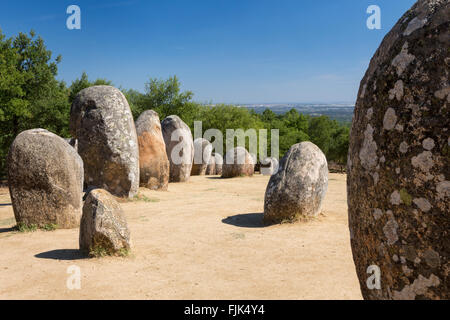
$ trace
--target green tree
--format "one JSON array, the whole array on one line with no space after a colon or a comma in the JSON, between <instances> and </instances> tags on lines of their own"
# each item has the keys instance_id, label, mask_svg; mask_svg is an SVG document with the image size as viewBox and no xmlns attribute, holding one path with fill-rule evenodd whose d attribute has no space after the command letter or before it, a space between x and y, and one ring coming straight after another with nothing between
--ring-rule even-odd
<instances>
[{"instance_id":1,"label":"green tree","mask_svg":"<svg viewBox=\"0 0 450 320\"><path fill-rule=\"evenodd\" d=\"M57 65L61 60L61 55L53 60L51 51L47 50L43 40L32 31L28 34L21 33L13 38L6 38L0 30L0 162L0 175L5 176L5 160L9 147L13 140L21 131L39 127L48 129L60 135L67 135L69 107L67 100L67 89L65 84L56 80L57 70Z\"/></svg>"},{"instance_id":2,"label":"green tree","mask_svg":"<svg viewBox=\"0 0 450 320\"><path fill-rule=\"evenodd\" d=\"M89 87L97 85L112 85L112 82L108 80L100 78L96 80L93 82L89 81L88 76L85 71L83 72L80 78L73 81L70 87L69 88L69 102L71 105L73 101L78 93L82 90Z\"/></svg>"}]
</instances>

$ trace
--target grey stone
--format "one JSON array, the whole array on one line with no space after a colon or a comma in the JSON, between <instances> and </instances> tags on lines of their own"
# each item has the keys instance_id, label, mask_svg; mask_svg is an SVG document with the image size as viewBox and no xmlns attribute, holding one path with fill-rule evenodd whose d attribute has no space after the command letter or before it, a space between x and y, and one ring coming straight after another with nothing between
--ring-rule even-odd
<instances>
[{"instance_id":1,"label":"grey stone","mask_svg":"<svg viewBox=\"0 0 450 320\"><path fill-rule=\"evenodd\" d=\"M121 249L129 250L131 242L130 238L130 234L124 213L119 204L109 192L103 189L94 189L87 195L83 208L83 213L80 226L79 240L80 250L87 254L91 253L102 252L109 255L119 254Z\"/></svg>"},{"instance_id":2,"label":"grey stone","mask_svg":"<svg viewBox=\"0 0 450 320\"><path fill-rule=\"evenodd\" d=\"M209 162L212 154L212 144L207 140L203 138L198 138L194 140L194 162L192 168L191 175L205 175L207 168Z\"/></svg>"},{"instance_id":3,"label":"grey stone","mask_svg":"<svg viewBox=\"0 0 450 320\"><path fill-rule=\"evenodd\" d=\"M241 147L237 147L228 151L227 150L222 168L222 178L229 178L243 176L252 176L254 173L254 162L252 157L245 148Z\"/></svg>"},{"instance_id":4,"label":"grey stone","mask_svg":"<svg viewBox=\"0 0 450 320\"><path fill-rule=\"evenodd\" d=\"M192 168L194 155L194 148L192 134L189 127L175 114L164 119L161 124L163 136L166 147L166 151L170 164L170 171L169 182L185 182L189 180Z\"/></svg>"},{"instance_id":5,"label":"grey stone","mask_svg":"<svg viewBox=\"0 0 450 320\"><path fill-rule=\"evenodd\" d=\"M373 57L361 83L360 92L365 91L364 96L358 95L350 137L347 185L349 220L349 225L352 235L351 246L362 293L365 299L449 299L449 241L450 219L450 199L438 187L442 181L450 181L449 146L450 123L448 89L450 34L450 4L448 0L419 0L399 21L387 35ZM377 265L381 271L381 290L370 290L367 286L367 267ZM398 264L393 257L415 256L415 260L407 259ZM373 212L380 207L386 214L374 217ZM369 109L372 114L370 118L365 117ZM405 247L409 250L413 255L405 253ZM386 160L382 164L378 158Z\"/></svg>"},{"instance_id":6,"label":"grey stone","mask_svg":"<svg viewBox=\"0 0 450 320\"><path fill-rule=\"evenodd\" d=\"M322 151L314 144L310 142L303 142L298 144L293 145L285 155L280 162L278 170L270 179L266 189L264 205L264 221L267 223L275 223L287 220L306 219L317 216L321 210L321 205L326 193L328 185L328 167L326 158Z\"/></svg>"},{"instance_id":7,"label":"grey stone","mask_svg":"<svg viewBox=\"0 0 450 320\"><path fill-rule=\"evenodd\" d=\"M139 152L136 131L130 108L124 95L116 88L109 86L93 86L79 92L72 104L70 115L70 126L71 134L78 139L78 151L83 160L85 169L85 182L88 187L104 188L114 195L121 197L132 197L137 194L139 183Z\"/></svg>"},{"instance_id":8,"label":"grey stone","mask_svg":"<svg viewBox=\"0 0 450 320\"><path fill-rule=\"evenodd\" d=\"M79 226L81 216L82 204L83 176L83 162L75 150L62 138L44 129L32 129L20 133L13 142L10 148L7 161L8 167L8 183L15 217L18 224L45 226L49 224L55 224L59 228L74 228Z\"/></svg>"}]
</instances>

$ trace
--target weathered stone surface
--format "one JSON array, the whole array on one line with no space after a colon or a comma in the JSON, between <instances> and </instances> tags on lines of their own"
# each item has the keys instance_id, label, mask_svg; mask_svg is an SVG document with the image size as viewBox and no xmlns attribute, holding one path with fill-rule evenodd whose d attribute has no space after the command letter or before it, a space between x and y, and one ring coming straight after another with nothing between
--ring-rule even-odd
<instances>
[{"instance_id":1,"label":"weathered stone surface","mask_svg":"<svg viewBox=\"0 0 450 320\"><path fill-rule=\"evenodd\" d=\"M94 189L87 195L83 208L83 213L80 226L79 240L80 250L86 253L97 252L103 252L110 255L114 255L122 249L126 250L130 249L130 234L124 213L119 204L109 192L103 189Z\"/></svg>"},{"instance_id":2,"label":"weathered stone surface","mask_svg":"<svg viewBox=\"0 0 450 320\"><path fill-rule=\"evenodd\" d=\"M260 170L261 174L266 175L272 175L276 173L278 171L279 163L277 159L273 157L266 157L261 163Z\"/></svg>"},{"instance_id":3,"label":"weathered stone surface","mask_svg":"<svg viewBox=\"0 0 450 320\"><path fill-rule=\"evenodd\" d=\"M139 153L135 126L128 102L122 93L116 88L109 86L93 86L80 91L73 102L70 114L70 126L71 134L78 139L78 151L84 162L85 174L85 182L88 187L96 187L103 188L115 195L121 197L133 197L137 192L139 185Z\"/></svg>"},{"instance_id":4,"label":"weathered stone surface","mask_svg":"<svg viewBox=\"0 0 450 320\"><path fill-rule=\"evenodd\" d=\"M139 150L139 159L140 185L147 188L155 190L167 190L169 179L169 161L167 157L165 143L162 135L161 126L158 114L152 110L147 110L142 113L136 121L136 130L138 138Z\"/></svg>"},{"instance_id":5,"label":"weathered stone surface","mask_svg":"<svg viewBox=\"0 0 450 320\"><path fill-rule=\"evenodd\" d=\"M243 176L252 176L254 173L254 162L252 157L245 148L241 147L237 147L228 151L227 150L222 168L222 178L229 178Z\"/></svg>"},{"instance_id":6,"label":"weathered stone surface","mask_svg":"<svg viewBox=\"0 0 450 320\"><path fill-rule=\"evenodd\" d=\"M214 153L215 163L215 175L222 175L223 162L223 158L221 154L217 153Z\"/></svg>"},{"instance_id":7,"label":"weathered stone surface","mask_svg":"<svg viewBox=\"0 0 450 320\"><path fill-rule=\"evenodd\" d=\"M191 175L206 175L206 170L212 154L212 144L207 140L203 138L198 138L194 140L194 162L192 168Z\"/></svg>"},{"instance_id":8,"label":"weathered stone surface","mask_svg":"<svg viewBox=\"0 0 450 320\"><path fill-rule=\"evenodd\" d=\"M322 202L326 194L328 183L328 169L326 157L320 149L314 144L310 142L304 142L293 145L281 160L277 173L271 176L265 193L264 210L264 221L267 223L275 223L287 220L295 220L299 218L305 219L317 216L320 212Z\"/></svg>"},{"instance_id":9,"label":"weathered stone surface","mask_svg":"<svg viewBox=\"0 0 450 320\"><path fill-rule=\"evenodd\" d=\"M49 224L56 224L58 228L74 228L79 226L81 216L83 183L83 162L75 150L62 138L44 129L33 129L24 131L17 136L11 145L8 156L8 183L15 217L18 224L45 226Z\"/></svg>"},{"instance_id":10,"label":"weathered stone surface","mask_svg":"<svg viewBox=\"0 0 450 320\"><path fill-rule=\"evenodd\" d=\"M206 175L215 175L215 156L212 155L210 158L206 171Z\"/></svg>"},{"instance_id":11,"label":"weathered stone surface","mask_svg":"<svg viewBox=\"0 0 450 320\"><path fill-rule=\"evenodd\" d=\"M170 171L169 182L184 182L188 181L191 173L194 155L194 148L192 135L189 127L175 114L164 119L161 124L163 136L166 147L166 151L170 164Z\"/></svg>"},{"instance_id":12,"label":"weathered stone surface","mask_svg":"<svg viewBox=\"0 0 450 320\"><path fill-rule=\"evenodd\" d=\"M450 86L448 78L450 61L450 6L448 0L420 0L399 21L388 34L375 54L361 83L352 126L348 164L348 193L349 223L353 256L364 299L450 299L449 265L450 231L450 197L439 186L450 182L450 139ZM370 276L367 272L368 267L373 265L380 269L380 289L369 289L367 283Z\"/></svg>"}]
</instances>

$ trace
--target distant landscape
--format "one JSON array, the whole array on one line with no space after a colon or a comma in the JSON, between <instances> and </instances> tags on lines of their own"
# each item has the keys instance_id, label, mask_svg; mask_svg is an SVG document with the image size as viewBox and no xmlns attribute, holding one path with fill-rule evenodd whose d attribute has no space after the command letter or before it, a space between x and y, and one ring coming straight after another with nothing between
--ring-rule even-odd
<instances>
[{"instance_id":1,"label":"distant landscape","mask_svg":"<svg viewBox=\"0 0 450 320\"><path fill-rule=\"evenodd\" d=\"M272 104L241 104L240 106L254 111L259 114L265 111L265 109L269 109L276 114L283 114L287 112L292 109L296 110L300 113L305 115L316 116L328 116L330 119L335 120L341 123L348 123L352 121L354 109L354 104L332 103L334 104L316 103L280 103L278 104L274 103Z\"/></svg>"}]
</instances>

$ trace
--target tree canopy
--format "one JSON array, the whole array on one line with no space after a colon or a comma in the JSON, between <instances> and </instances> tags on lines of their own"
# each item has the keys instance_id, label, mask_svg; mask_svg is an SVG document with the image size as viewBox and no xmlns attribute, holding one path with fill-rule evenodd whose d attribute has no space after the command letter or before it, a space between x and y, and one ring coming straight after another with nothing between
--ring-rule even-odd
<instances>
[{"instance_id":1,"label":"tree canopy","mask_svg":"<svg viewBox=\"0 0 450 320\"><path fill-rule=\"evenodd\" d=\"M42 38L36 36L32 30L29 34L19 33L16 37L6 38L0 30L0 177L5 176L5 161L10 144L21 131L33 128L44 128L63 137L69 137L68 123L71 104L78 93L85 88L96 85L112 85L111 81L99 78L91 82L85 72L68 87L64 82L56 79L59 64L62 60L60 55L52 59L52 52L47 49ZM320 147L329 160L345 164L349 141L349 125L340 123L325 116L314 117L300 114L294 108L283 114L276 114L269 109L259 114L242 107L231 105L205 105L193 101L193 91L181 91L181 83L175 75L166 79L149 78L143 93L133 89L120 88L128 101L135 119L144 111L150 109L157 111L161 120L170 115L178 115L194 131L194 121L202 121L202 134L209 129L219 129L223 135L223 151L226 152L226 129L242 129L241 133L249 129L267 129L268 137L267 147L269 151L271 146L271 129L279 129L279 156L283 156L293 144L304 141L311 141ZM248 148L248 140L244 144Z\"/></svg>"}]
</instances>

